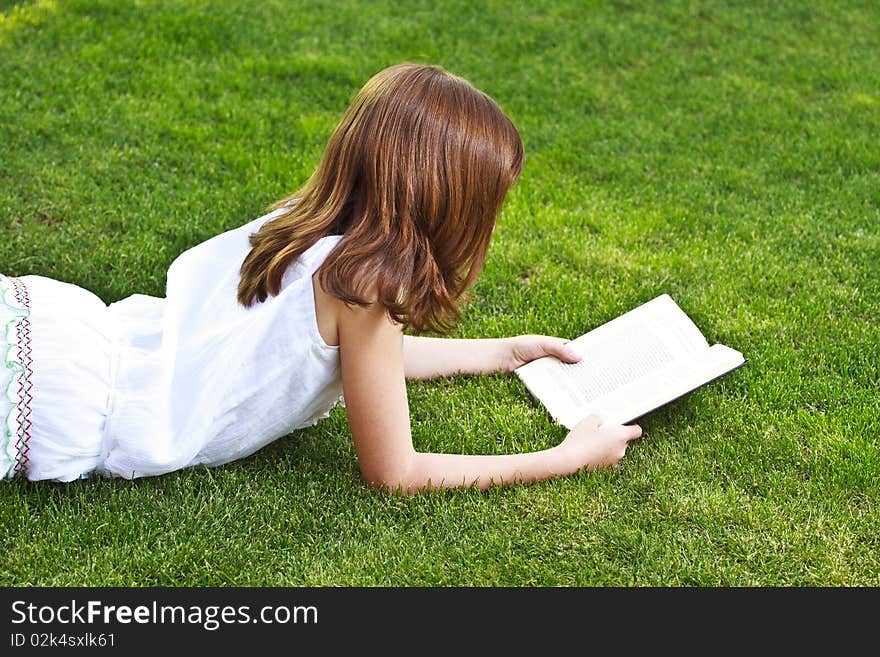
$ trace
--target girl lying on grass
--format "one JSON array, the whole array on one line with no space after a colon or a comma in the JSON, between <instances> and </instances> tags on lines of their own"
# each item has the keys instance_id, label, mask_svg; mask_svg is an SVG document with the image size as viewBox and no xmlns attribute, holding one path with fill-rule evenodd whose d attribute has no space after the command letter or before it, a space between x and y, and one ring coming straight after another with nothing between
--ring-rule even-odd
<instances>
[{"instance_id":1,"label":"girl lying on grass","mask_svg":"<svg viewBox=\"0 0 880 657\"><path fill-rule=\"evenodd\" d=\"M642 434L638 426L603 425L596 416L585 419L557 446L547 450L509 455L462 455L416 452L411 438L405 379L504 372L548 354L573 363L579 359L560 338L530 335L499 339L443 339L403 334L450 330L466 291L481 270L503 199L523 167L523 146L516 128L494 101L462 79L434 66L398 65L379 72L360 91L332 135L317 170L298 192L278 202L271 213L184 251L168 268L166 299L137 294L107 306L95 295L74 285L39 276L0 277L0 340L6 354L0 415L6 419L0 471L8 476L68 481L94 474L127 478L157 475L197 465L215 466L248 456L268 443L321 419L343 398L363 479L371 485L409 494L423 489L499 485L540 480L618 463L629 441Z\"/></svg>"}]
</instances>

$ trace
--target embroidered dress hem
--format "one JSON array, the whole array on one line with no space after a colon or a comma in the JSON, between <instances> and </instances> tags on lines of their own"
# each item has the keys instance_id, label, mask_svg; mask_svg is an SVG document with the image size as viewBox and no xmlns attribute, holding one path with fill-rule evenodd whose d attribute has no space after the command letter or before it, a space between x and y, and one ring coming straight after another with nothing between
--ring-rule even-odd
<instances>
[{"instance_id":1,"label":"embroidered dress hem","mask_svg":"<svg viewBox=\"0 0 880 657\"><path fill-rule=\"evenodd\" d=\"M32 385L31 380L32 366L30 340L29 299L26 288L19 279L8 277L0 274L0 329L2 336L0 347L3 351L5 366L0 378L3 394L0 400L0 413L4 419L3 425L2 444L0 451L0 476L5 477L25 476L29 460L30 416L32 397L31 393Z\"/></svg>"},{"instance_id":2,"label":"embroidered dress hem","mask_svg":"<svg viewBox=\"0 0 880 657\"><path fill-rule=\"evenodd\" d=\"M40 276L9 277L0 274L0 324L3 330L0 345L5 351L5 366L0 383L4 388L0 410L5 419L0 471L4 477L19 477L35 480L70 481L92 475L101 461L101 440L112 382L111 372L115 347L114 332L103 302L96 295L75 285Z\"/></svg>"}]
</instances>

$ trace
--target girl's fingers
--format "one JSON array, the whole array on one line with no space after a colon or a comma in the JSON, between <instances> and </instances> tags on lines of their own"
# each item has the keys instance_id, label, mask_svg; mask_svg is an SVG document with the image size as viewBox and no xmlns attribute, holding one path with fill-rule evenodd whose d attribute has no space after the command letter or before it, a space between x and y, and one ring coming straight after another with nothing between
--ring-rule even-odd
<instances>
[{"instance_id":1,"label":"girl's fingers","mask_svg":"<svg viewBox=\"0 0 880 657\"><path fill-rule=\"evenodd\" d=\"M568 346L569 340L559 338L555 338L548 341L545 345L545 351L550 355L555 356L564 362L573 363L580 361L582 357L572 348Z\"/></svg>"},{"instance_id":2,"label":"girl's fingers","mask_svg":"<svg viewBox=\"0 0 880 657\"><path fill-rule=\"evenodd\" d=\"M625 429L628 429L627 441L633 440L641 437L643 432L642 428L638 425L627 425Z\"/></svg>"}]
</instances>

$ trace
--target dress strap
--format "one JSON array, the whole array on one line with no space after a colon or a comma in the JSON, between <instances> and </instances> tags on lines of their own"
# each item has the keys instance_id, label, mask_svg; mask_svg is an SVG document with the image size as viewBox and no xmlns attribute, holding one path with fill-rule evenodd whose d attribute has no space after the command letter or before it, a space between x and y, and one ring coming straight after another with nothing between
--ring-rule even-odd
<instances>
[{"instance_id":1,"label":"dress strap","mask_svg":"<svg viewBox=\"0 0 880 657\"><path fill-rule=\"evenodd\" d=\"M306 254L305 262L305 266L310 275L319 268L327 256L342 238L344 236L338 235L330 235L321 238L313 245L309 249Z\"/></svg>"}]
</instances>

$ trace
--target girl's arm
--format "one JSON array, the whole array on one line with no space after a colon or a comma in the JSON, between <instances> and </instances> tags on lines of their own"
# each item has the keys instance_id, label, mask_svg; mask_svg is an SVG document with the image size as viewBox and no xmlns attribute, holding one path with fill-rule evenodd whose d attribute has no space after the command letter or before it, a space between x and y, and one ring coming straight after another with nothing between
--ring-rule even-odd
<instances>
[{"instance_id":1,"label":"girl's arm","mask_svg":"<svg viewBox=\"0 0 880 657\"><path fill-rule=\"evenodd\" d=\"M616 464L623 456L628 442L642 433L638 427L600 426L597 418L591 417L580 423L560 445L546 450L512 455L466 455L417 452L412 445L405 377L403 336L399 326L393 324L379 304L364 308L340 304L336 310L344 395L348 417L363 479L371 485L409 494L426 488L478 487L483 490L493 484L506 485L515 482L527 483L573 473L585 467L592 468Z\"/></svg>"},{"instance_id":2,"label":"girl's arm","mask_svg":"<svg viewBox=\"0 0 880 657\"><path fill-rule=\"evenodd\" d=\"M524 335L508 338L484 339L453 339L410 336L403 336L404 371L407 379L425 379L462 374L475 374L508 373L527 362L543 356L555 356L564 362L572 363L580 360L580 356L565 346L568 341L561 338L536 335Z\"/></svg>"}]
</instances>

